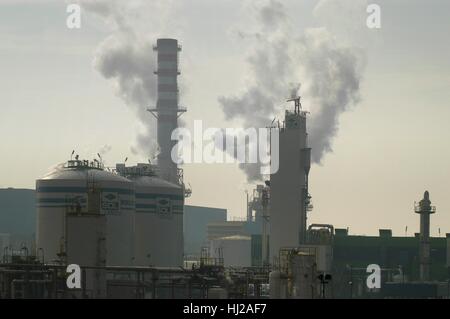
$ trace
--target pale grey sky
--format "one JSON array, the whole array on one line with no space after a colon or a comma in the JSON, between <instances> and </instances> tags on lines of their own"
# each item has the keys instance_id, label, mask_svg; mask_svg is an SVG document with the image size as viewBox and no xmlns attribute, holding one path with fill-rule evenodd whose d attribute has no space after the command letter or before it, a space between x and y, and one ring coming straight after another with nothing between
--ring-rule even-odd
<instances>
[{"instance_id":1,"label":"pale grey sky","mask_svg":"<svg viewBox=\"0 0 450 319\"><path fill-rule=\"evenodd\" d=\"M402 235L407 224L410 234L418 229L418 217L413 214L413 202L420 199L425 189L430 191L431 199L438 209L432 220L432 234L450 232L450 203L448 199L450 176L450 104L450 40L450 2L443 0L394 0L374 1L382 8L382 29L368 30L362 17L348 16L348 3L355 3L355 8L366 1L347 1L346 6L313 15L318 1L282 0L296 33L301 34L305 28L325 26L343 43L363 48L366 53L366 67L363 74L360 102L339 118L339 130L333 142L333 152L326 154L321 165L313 165L310 176L311 190L315 207L309 221L331 223L338 227L350 227L351 233L376 234L379 228L392 228L395 235ZM66 5L60 1L0 1L0 151L2 155L0 169L0 187L34 187L35 180L55 164L65 161L74 148L83 157L93 157L105 144L113 147L104 157L110 166L128 156L130 162L146 161L145 157L129 152L141 127L134 113L117 95L113 81L104 79L93 65L93 58L100 43L113 32L114 27L94 15L82 12L82 27L79 31L66 29ZM207 125L215 127L236 127L239 122L226 122L217 98L240 92L248 80L247 56L251 47L237 36L237 31L253 30L251 6L240 0L211 1L207 0L173 1L171 7L155 6L146 19L136 19L136 28L150 39L162 36L178 37L183 46L181 78L182 103L190 111L182 117L189 128L193 120L202 119ZM185 179L192 185L193 195L187 202L191 204L227 208L232 216L245 216L245 189L250 188L243 173L234 165L197 165L185 166ZM314 116L314 108L305 97L305 106ZM280 95L279 104L283 103L284 97ZM300 77L298 82L308 82Z\"/></svg>"}]
</instances>

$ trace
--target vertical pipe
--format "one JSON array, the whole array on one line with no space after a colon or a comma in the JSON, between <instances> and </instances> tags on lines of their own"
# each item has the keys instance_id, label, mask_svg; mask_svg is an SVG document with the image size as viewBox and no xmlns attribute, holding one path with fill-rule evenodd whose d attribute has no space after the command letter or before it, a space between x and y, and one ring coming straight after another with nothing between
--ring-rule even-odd
<instances>
[{"instance_id":1,"label":"vertical pipe","mask_svg":"<svg viewBox=\"0 0 450 319\"><path fill-rule=\"evenodd\" d=\"M250 222L252 221L252 214L249 204L249 195L247 190L245 191L246 195L246 200L247 216L247 221Z\"/></svg>"},{"instance_id":2,"label":"vertical pipe","mask_svg":"<svg viewBox=\"0 0 450 319\"><path fill-rule=\"evenodd\" d=\"M82 299L87 299L88 297L86 291L87 293L87 289L86 284L87 286L86 270L84 267L82 270Z\"/></svg>"}]
</instances>

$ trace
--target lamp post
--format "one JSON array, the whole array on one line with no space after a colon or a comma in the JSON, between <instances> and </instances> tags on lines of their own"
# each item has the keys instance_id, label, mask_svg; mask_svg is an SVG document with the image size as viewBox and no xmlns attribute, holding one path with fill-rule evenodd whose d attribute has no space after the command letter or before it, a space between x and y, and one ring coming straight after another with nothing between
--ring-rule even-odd
<instances>
[{"instance_id":1,"label":"lamp post","mask_svg":"<svg viewBox=\"0 0 450 319\"><path fill-rule=\"evenodd\" d=\"M326 295L326 291L325 289L327 284L332 280L332 275L323 273L319 275L318 278L320 280L321 288L321 295L322 299L325 299Z\"/></svg>"}]
</instances>

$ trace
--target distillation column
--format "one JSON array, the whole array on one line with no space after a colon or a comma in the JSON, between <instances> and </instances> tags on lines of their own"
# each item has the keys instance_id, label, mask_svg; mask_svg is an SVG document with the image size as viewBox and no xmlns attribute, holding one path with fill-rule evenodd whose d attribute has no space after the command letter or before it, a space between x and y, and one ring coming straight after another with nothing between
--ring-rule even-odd
<instances>
[{"instance_id":1,"label":"distillation column","mask_svg":"<svg viewBox=\"0 0 450 319\"><path fill-rule=\"evenodd\" d=\"M310 149L307 144L306 116L306 112L301 110L300 98L294 98L295 108L294 112L286 110L284 125L279 128L279 167L278 172L271 174L270 181L270 236L269 240L270 254L270 260L276 262L279 252L281 248L294 248L306 243L307 217L307 212L310 208L310 198L308 190L308 177L310 166Z\"/></svg>"}]
</instances>

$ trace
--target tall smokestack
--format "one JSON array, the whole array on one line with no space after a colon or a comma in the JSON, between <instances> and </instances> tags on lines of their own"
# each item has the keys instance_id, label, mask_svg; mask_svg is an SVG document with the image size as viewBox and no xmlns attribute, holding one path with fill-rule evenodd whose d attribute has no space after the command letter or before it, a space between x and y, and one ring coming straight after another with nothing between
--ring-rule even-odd
<instances>
[{"instance_id":1,"label":"tall smokestack","mask_svg":"<svg viewBox=\"0 0 450 319\"><path fill-rule=\"evenodd\" d=\"M419 248L420 268L420 281L428 281L430 278L430 266L431 262L430 257L430 215L436 212L435 206L431 206L431 202L429 198L429 192L425 190L424 198L420 201L418 205L415 205L415 212L420 214L420 244Z\"/></svg>"},{"instance_id":2,"label":"tall smokestack","mask_svg":"<svg viewBox=\"0 0 450 319\"><path fill-rule=\"evenodd\" d=\"M157 138L159 149L159 153L157 157L160 177L168 181L175 183L179 183L177 164L171 159L171 152L177 141L171 140L171 134L178 126L178 114L186 111L178 107L179 96L177 79L180 74L178 66L178 54L181 49L176 39L157 39L157 45L153 48L157 53L157 70L154 72L157 76L158 87L157 92L157 103L156 108L148 110L157 118Z\"/></svg>"}]
</instances>

